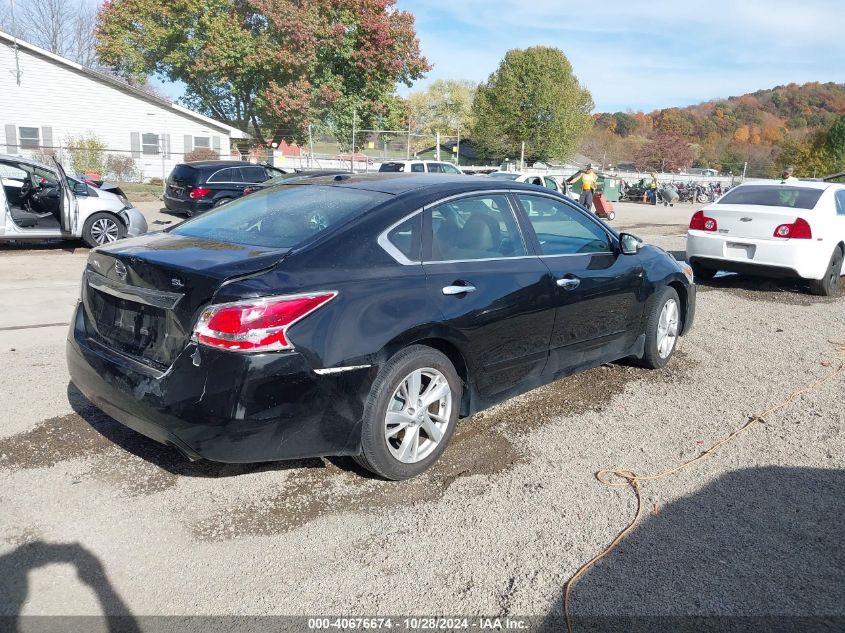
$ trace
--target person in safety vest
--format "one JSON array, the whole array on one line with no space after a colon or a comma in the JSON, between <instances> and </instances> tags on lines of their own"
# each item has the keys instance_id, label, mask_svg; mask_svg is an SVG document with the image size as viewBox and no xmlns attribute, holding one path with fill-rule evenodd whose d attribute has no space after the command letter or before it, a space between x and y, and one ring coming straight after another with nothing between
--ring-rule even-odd
<instances>
[{"instance_id":1,"label":"person in safety vest","mask_svg":"<svg viewBox=\"0 0 845 633\"><path fill-rule=\"evenodd\" d=\"M591 211L592 209L593 198L596 188L598 177L593 170L592 164L588 164L585 171L581 172L576 176L567 181L570 185L580 180L582 184L582 191L579 200L580 204Z\"/></svg>"},{"instance_id":2,"label":"person in safety vest","mask_svg":"<svg viewBox=\"0 0 845 633\"><path fill-rule=\"evenodd\" d=\"M790 166L785 167L782 173L782 177L781 184L784 184L790 182L798 182L798 179L794 175L794 167Z\"/></svg>"},{"instance_id":3,"label":"person in safety vest","mask_svg":"<svg viewBox=\"0 0 845 633\"><path fill-rule=\"evenodd\" d=\"M779 192L779 197L781 206L785 206L794 207L798 197L799 191L792 189L790 190L784 190ZM800 181L794 175L794 169L791 165L783 169L781 184L790 184L797 183Z\"/></svg>"},{"instance_id":4,"label":"person in safety vest","mask_svg":"<svg viewBox=\"0 0 845 633\"><path fill-rule=\"evenodd\" d=\"M648 194L649 200L652 205L657 205L657 198L658 182L656 174L654 172L650 172L651 179L648 186Z\"/></svg>"}]
</instances>

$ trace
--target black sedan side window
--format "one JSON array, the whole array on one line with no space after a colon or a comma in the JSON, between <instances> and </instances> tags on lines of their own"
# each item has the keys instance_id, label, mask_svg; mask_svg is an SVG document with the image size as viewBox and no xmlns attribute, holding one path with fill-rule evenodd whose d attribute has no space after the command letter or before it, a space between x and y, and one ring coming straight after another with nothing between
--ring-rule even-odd
<instances>
[{"instance_id":1,"label":"black sedan side window","mask_svg":"<svg viewBox=\"0 0 845 633\"><path fill-rule=\"evenodd\" d=\"M388 233L387 237L389 242L404 258L410 262L419 262L421 258L422 213L417 213L394 228Z\"/></svg>"},{"instance_id":2,"label":"black sedan side window","mask_svg":"<svg viewBox=\"0 0 845 633\"><path fill-rule=\"evenodd\" d=\"M525 247L514 216L506 196L499 194L491 194L457 199L440 205L427 212L430 216L431 236L431 261L452 261L515 257L525 255Z\"/></svg>"},{"instance_id":3,"label":"black sedan side window","mask_svg":"<svg viewBox=\"0 0 845 633\"><path fill-rule=\"evenodd\" d=\"M518 198L530 221L538 238L543 255L563 255L593 253L602 253L612 251L608 234L597 224L577 210L570 207L565 203L548 197L519 194Z\"/></svg>"}]
</instances>

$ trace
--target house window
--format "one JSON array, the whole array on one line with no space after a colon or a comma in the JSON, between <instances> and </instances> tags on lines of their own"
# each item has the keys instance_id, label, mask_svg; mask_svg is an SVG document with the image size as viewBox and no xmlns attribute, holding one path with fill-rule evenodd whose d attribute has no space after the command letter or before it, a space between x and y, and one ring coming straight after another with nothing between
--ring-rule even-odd
<instances>
[{"instance_id":1,"label":"house window","mask_svg":"<svg viewBox=\"0 0 845 633\"><path fill-rule=\"evenodd\" d=\"M201 148L210 149L210 137L194 136L194 148L196 149Z\"/></svg>"},{"instance_id":2,"label":"house window","mask_svg":"<svg viewBox=\"0 0 845 633\"><path fill-rule=\"evenodd\" d=\"M159 134L154 134L146 133L142 135L142 146L144 155L158 155L160 150L159 143Z\"/></svg>"},{"instance_id":3,"label":"house window","mask_svg":"<svg viewBox=\"0 0 845 633\"><path fill-rule=\"evenodd\" d=\"M19 127L20 147L23 148L38 148L40 145L40 141L39 128L35 127Z\"/></svg>"}]
</instances>

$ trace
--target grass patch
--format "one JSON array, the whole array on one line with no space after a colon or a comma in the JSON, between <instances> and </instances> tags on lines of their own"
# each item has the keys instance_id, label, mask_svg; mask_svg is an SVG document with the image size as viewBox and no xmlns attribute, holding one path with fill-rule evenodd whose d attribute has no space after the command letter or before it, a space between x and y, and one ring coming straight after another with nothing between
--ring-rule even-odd
<instances>
[{"instance_id":1,"label":"grass patch","mask_svg":"<svg viewBox=\"0 0 845 633\"><path fill-rule=\"evenodd\" d=\"M116 184L121 188L130 200L135 201L151 201L158 200L162 194L163 187L159 185L129 182L117 182Z\"/></svg>"}]
</instances>

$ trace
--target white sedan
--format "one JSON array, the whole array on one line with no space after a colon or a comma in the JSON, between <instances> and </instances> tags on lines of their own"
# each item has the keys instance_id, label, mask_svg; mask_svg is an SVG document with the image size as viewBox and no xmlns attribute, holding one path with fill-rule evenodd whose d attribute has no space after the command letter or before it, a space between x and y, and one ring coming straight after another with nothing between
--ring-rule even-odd
<instances>
[{"instance_id":1,"label":"white sedan","mask_svg":"<svg viewBox=\"0 0 845 633\"><path fill-rule=\"evenodd\" d=\"M692 216L687 236L687 256L696 276L701 279L712 278L718 270L772 277L799 278L808 281L812 293L826 296L838 293L845 249L845 185L811 181L795 181L782 184L762 183L747 183L734 188L719 199Z\"/></svg>"},{"instance_id":2,"label":"white sedan","mask_svg":"<svg viewBox=\"0 0 845 633\"><path fill-rule=\"evenodd\" d=\"M488 174L492 178L502 180L509 180L517 182L525 183L547 188L556 191L565 195L576 202L579 200L579 195L570 190L562 177L559 179L551 176L545 175L528 174L519 172L498 171Z\"/></svg>"}]
</instances>

